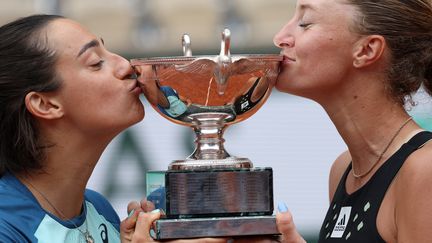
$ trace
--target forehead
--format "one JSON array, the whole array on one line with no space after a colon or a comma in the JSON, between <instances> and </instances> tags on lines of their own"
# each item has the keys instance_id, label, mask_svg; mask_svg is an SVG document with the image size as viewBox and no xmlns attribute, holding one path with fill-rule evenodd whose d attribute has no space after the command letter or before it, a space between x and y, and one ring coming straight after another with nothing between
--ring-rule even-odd
<instances>
[{"instance_id":1,"label":"forehead","mask_svg":"<svg viewBox=\"0 0 432 243\"><path fill-rule=\"evenodd\" d=\"M318 17L314 20L318 19L321 24L325 24L330 25L334 27L338 26L342 28L352 25L354 19L358 16L358 12L354 6L343 0L298 0L297 5L296 14L299 19L306 14Z\"/></svg>"},{"instance_id":2,"label":"forehead","mask_svg":"<svg viewBox=\"0 0 432 243\"><path fill-rule=\"evenodd\" d=\"M304 11L308 10L315 11L320 13L329 15L329 16L340 13L350 13L354 10L352 6L347 3L346 1L340 0L298 0L297 5L297 10L300 11Z\"/></svg>"},{"instance_id":3,"label":"forehead","mask_svg":"<svg viewBox=\"0 0 432 243\"><path fill-rule=\"evenodd\" d=\"M76 22L68 19L56 19L50 23L47 27L47 39L50 47L59 55L68 55L74 56L78 55L81 47L90 41L96 39L96 37L86 29L82 26Z\"/></svg>"}]
</instances>

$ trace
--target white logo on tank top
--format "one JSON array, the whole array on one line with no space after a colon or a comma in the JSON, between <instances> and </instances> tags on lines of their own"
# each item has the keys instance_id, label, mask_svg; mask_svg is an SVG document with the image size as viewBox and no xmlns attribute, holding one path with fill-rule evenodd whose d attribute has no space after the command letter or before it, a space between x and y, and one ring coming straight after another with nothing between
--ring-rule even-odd
<instances>
[{"instance_id":1,"label":"white logo on tank top","mask_svg":"<svg viewBox=\"0 0 432 243\"><path fill-rule=\"evenodd\" d=\"M342 207L341 209L335 226L330 237L333 238L341 238L343 235L346 229L350 217L351 209L353 207Z\"/></svg>"}]
</instances>

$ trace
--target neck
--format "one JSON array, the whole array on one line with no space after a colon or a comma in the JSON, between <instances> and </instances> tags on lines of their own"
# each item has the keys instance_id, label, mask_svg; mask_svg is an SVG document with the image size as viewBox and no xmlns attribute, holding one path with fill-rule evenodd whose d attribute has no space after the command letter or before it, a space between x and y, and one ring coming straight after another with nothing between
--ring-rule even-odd
<instances>
[{"instance_id":1,"label":"neck","mask_svg":"<svg viewBox=\"0 0 432 243\"><path fill-rule=\"evenodd\" d=\"M373 82L363 80L363 87L354 85L344 92L340 92L338 98L321 103L335 125L342 138L347 145L350 153L353 165L353 169L358 174L362 174L367 171L372 167L375 168L364 178L368 179L381 164L385 162L389 155L393 154L411 135L415 131L419 130L419 127L412 122L409 123L402 128L391 143L392 137L402 125L409 117L404 108L388 97L382 95L385 90L378 85L382 83L376 80ZM364 85L377 85L377 87L364 89ZM391 142L387 150L382 154L386 147ZM368 93L363 92L367 89ZM382 155L382 159L378 158Z\"/></svg>"},{"instance_id":2,"label":"neck","mask_svg":"<svg viewBox=\"0 0 432 243\"><path fill-rule=\"evenodd\" d=\"M51 147L46 150L46 159L43 163L43 169L34 172L16 175L28 188L39 202L41 207L60 218L65 219L69 219L80 215L84 199L84 194L86 186L92 172L107 143L101 143L96 141L84 140L70 140L64 138L56 141L67 141L67 144L60 142L55 143L55 146Z\"/></svg>"}]
</instances>

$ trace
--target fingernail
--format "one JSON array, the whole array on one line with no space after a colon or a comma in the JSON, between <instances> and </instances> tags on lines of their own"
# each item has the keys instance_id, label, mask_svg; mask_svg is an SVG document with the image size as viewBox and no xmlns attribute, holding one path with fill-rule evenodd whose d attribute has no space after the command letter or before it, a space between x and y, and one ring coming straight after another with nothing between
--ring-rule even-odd
<instances>
[{"instance_id":1,"label":"fingernail","mask_svg":"<svg viewBox=\"0 0 432 243\"><path fill-rule=\"evenodd\" d=\"M154 239L156 239L156 234L154 230L152 229L150 229L150 236Z\"/></svg>"},{"instance_id":2,"label":"fingernail","mask_svg":"<svg viewBox=\"0 0 432 243\"><path fill-rule=\"evenodd\" d=\"M152 211L150 212L152 213L159 213L160 211L160 209L156 209Z\"/></svg>"},{"instance_id":3,"label":"fingernail","mask_svg":"<svg viewBox=\"0 0 432 243\"><path fill-rule=\"evenodd\" d=\"M281 212L287 212L288 210L288 209L285 203L283 202L279 202L278 205L278 211Z\"/></svg>"},{"instance_id":4,"label":"fingernail","mask_svg":"<svg viewBox=\"0 0 432 243\"><path fill-rule=\"evenodd\" d=\"M128 219L129 218L134 214L135 210L136 209L132 209L128 215Z\"/></svg>"}]
</instances>

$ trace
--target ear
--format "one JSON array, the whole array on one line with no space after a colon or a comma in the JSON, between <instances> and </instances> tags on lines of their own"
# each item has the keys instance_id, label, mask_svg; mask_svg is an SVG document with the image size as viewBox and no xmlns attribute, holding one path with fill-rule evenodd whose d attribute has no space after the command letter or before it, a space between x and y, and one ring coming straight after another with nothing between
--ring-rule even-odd
<instances>
[{"instance_id":1,"label":"ear","mask_svg":"<svg viewBox=\"0 0 432 243\"><path fill-rule=\"evenodd\" d=\"M39 118L50 120L59 118L63 116L64 114L61 103L52 96L49 96L48 94L37 92L32 91L27 94L25 98L25 103L26 107L30 113Z\"/></svg>"},{"instance_id":2,"label":"ear","mask_svg":"<svg viewBox=\"0 0 432 243\"><path fill-rule=\"evenodd\" d=\"M381 58L385 50L386 44L384 37L379 35L370 35L366 37L359 40L354 48L353 55L353 66L357 68L368 66L374 63Z\"/></svg>"}]
</instances>

